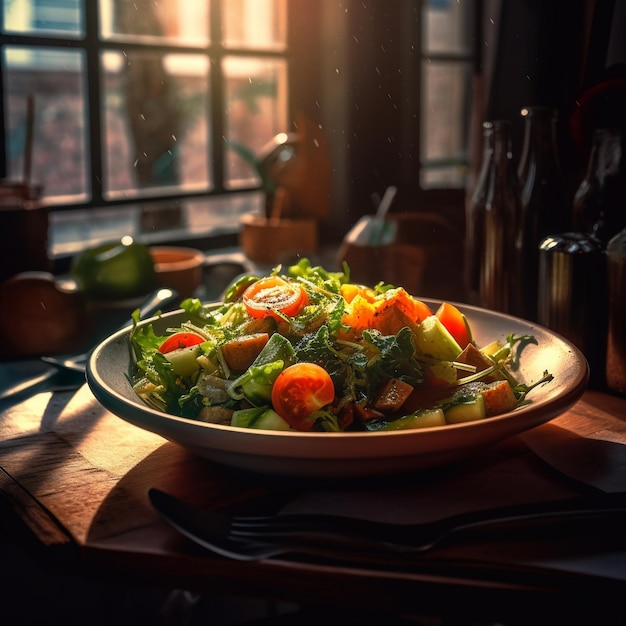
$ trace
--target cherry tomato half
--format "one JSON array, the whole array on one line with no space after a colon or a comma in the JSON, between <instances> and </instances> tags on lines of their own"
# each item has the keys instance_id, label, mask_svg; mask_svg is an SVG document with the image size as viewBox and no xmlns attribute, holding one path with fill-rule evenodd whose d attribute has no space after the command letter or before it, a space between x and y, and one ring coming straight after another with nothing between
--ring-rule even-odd
<instances>
[{"instance_id":1,"label":"cherry tomato half","mask_svg":"<svg viewBox=\"0 0 626 626\"><path fill-rule=\"evenodd\" d=\"M436 315L460 346L463 350L472 340L469 325L465 316L457 307L447 302L443 302L437 310Z\"/></svg>"},{"instance_id":2,"label":"cherry tomato half","mask_svg":"<svg viewBox=\"0 0 626 626\"><path fill-rule=\"evenodd\" d=\"M186 332L177 332L164 340L158 348L159 352L165 354L177 349L189 347L205 342L204 338L194 333Z\"/></svg>"},{"instance_id":3,"label":"cherry tomato half","mask_svg":"<svg viewBox=\"0 0 626 626\"><path fill-rule=\"evenodd\" d=\"M243 301L249 314L253 317L260 318L271 316L279 320L282 318L275 313L278 311L285 315L293 317L299 314L308 303L308 297L305 290L296 283L288 282L277 276L270 276L260 279L247 288L243 294Z\"/></svg>"},{"instance_id":4,"label":"cherry tomato half","mask_svg":"<svg viewBox=\"0 0 626 626\"><path fill-rule=\"evenodd\" d=\"M334 386L330 376L321 366L311 363L297 363L288 367L280 373L273 385L271 399L273 408L293 429L301 431L311 430L313 424L308 418L310 414L332 403L335 396Z\"/></svg>"}]
</instances>

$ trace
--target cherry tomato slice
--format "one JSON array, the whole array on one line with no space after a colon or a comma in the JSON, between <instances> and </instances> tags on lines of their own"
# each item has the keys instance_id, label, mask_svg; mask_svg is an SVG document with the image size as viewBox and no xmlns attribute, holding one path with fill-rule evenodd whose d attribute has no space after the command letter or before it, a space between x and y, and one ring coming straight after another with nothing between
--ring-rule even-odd
<instances>
[{"instance_id":1,"label":"cherry tomato slice","mask_svg":"<svg viewBox=\"0 0 626 626\"><path fill-rule=\"evenodd\" d=\"M314 412L334 402L335 392L333 383L329 374L321 366L311 363L297 363L288 367L280 373L273 385L271 399L274 410L295 430L304 431L310 430L314 424L307 418Z\"/></svg>"},{"instance_id":2,"label":"cherry tomato slice","mask_svg":"<svg viewBox=\"0 0 626 626\"><path fill-rule=\"evenodd\" d=\"M460 346L463 350L472 340L469 325L465 316L457 307L447 302L443 302L437 310L436 315Z\"/></svg>"},{"instance_id":3,"label":"cherry tomato slice","mask_svg":"<svg viewBox=\"0 0 626 626\"><path fill-rule=\"evenodd\" d=\"M298 315L308 303L308 298L305 290L298 284L288 282L277 276L270 276L258 280L246 289L243 295L243 301L249 314L253 317L260 318L271 316L279 320L282 318L275 313L278 311L285 315L292 317Z\"/></svg>"},{"instance_id":4,"label":"cherry tomato slice","mask_svg":"<svg viewBox=\"0 0 626 626\"><path fill-rule=\"evenodd\" d=\"M177 349L189 347L205 342L204 338L194 333L186 332L177 332L164 340L158 348L159 352L165 354Z\"/></svg>"}]
</instances>

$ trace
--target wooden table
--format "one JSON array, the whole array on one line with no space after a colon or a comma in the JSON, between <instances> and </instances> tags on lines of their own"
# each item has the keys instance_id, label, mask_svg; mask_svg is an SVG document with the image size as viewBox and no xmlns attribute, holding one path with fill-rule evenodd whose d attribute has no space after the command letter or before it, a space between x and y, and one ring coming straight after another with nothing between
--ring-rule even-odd
<instances>
[{"instance_id":1,"label":"wooden table","mask_svg":"<svg viewBox=\"0 0 626 626\"><path fill-rule=\"evenodd\" d=\"M131 425L105 411L84 386L76 392L41 393L20 402L0 404L0 491L9 499L3 519L13 510L19 523L53 559L83 576L127 581L134 584L263 598L397 615L432 615L442 617L502 620L506 623L536 623L537 616L563 623L623 623L626 618L626 544L618 532L594 545L585 559L612 558L619 575L527 566L523 558L537 548L536 542L450 546L415 561L414 566L403 570L285 559L248 563L233 561L200 550L164 523L148 504L147 491L152 485L204 506L256 509L298 498L307 490L350 492L356 486L339 482L321 485L246 474L200 459L174 444ZM461 490L467 476L486 476L484 491L507 471L546 497L562 497L598 487L598 480L621 486L626 446L626 399L595 391L587 391L582 399L564 415L522 437L514 437L457 466L422 475L384 479L398 492L433 494L437 480ZM549 460L552 452L569 445L581 455L581 442L594 452L596 468L585 468L586 458L569 463L570 478L556 471L532 450L541 450ZM559 562L567 561L569 544L557 541ZM361 495L369 489L380 490L386 481L372 481L371 485L358 485ZM589 470L589 480L578 481L580 467Z\"/></svg>"}]
</instances>

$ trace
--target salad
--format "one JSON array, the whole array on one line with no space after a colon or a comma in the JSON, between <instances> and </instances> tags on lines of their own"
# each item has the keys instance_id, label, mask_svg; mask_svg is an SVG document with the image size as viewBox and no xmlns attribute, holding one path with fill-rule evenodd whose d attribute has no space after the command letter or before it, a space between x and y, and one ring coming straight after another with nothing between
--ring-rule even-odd
<instances>
[{"instance_id":1,"label":"salad","mask_svg":"<svg viewBox=\"0 0 626 626\"><path fill-rule=\"evenodd\" d=\"M193 297L180 303L188 319L176 327L168 328L165 335L156 335L152 324L139 324L139 312L133 313L134 325L130 338L136 366L132 379L133 389L147 405L176 416L238 427L304 431L382 431L430 427L488 418L511 410L528 401L525 396L535 387L553 379L547 371L531 387L515 380L523 347L536 341L534 337L509 335L505 341L496 340L485 346L476 346L468 320L458 307L445 301L435 310L400 287L381 283L372 288L351 283L348 265L334 273L303 259L284 269L279 265L267 276L244 275L227 288L223 303L206 305Z\"/></svg>"}]
</instances>

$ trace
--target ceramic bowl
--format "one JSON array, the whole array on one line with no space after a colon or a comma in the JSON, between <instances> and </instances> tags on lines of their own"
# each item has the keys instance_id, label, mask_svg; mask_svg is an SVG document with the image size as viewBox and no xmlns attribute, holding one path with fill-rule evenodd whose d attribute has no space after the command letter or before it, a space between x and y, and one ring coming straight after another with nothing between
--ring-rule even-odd
<instances>
[{"instance_id":1,"label":"ceramic bowl","mask_svg":"<svg viewBox=\"0 0 626 626\"><path fill-rule=\"evenodd\" d=\"M528 397L529 403L510 412L483 420L415 430L379 432L352 432L332 433L259 430L217 425L173 416L147 407L132 390L127 374L131 366L128 329L117 333L100 344L93 352L87 367L87 381L93 393L103 406L124 420L179 444L198 455L229 466L266 474L318 478L378 476L433 468L459 461L497 442L546 422L567 410L581 397L587 386L589 371L585 358L573 344L543 327L509 316L459 304L471 324L478 346L496 340L505 341L509 333L534 335L538 343L524 348L520 368L515 374L519 381L530 384L539 380L547 369L555 379L533 389ZM162 335L168 326L176 326L188 318L182 310L143 322L153 324L155 332ZM435 311L441 302L423 299Z\"/></svg>"},{"instance_id":2,"label":"ceramic bowl","mask_svg":"<svg viewBox=\"0 0 626 626\"><path fill-rule=\"evenodd\" d=\"M203 271L205 256L203 252L194 248L180 247L168 247L152 246L149 251L153 259L158 285L162 287L168 287L177 291L181 298L191 297L202 283Z\"/></svg>"}]
</instances>

